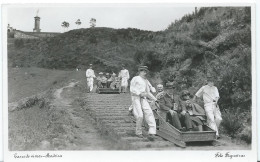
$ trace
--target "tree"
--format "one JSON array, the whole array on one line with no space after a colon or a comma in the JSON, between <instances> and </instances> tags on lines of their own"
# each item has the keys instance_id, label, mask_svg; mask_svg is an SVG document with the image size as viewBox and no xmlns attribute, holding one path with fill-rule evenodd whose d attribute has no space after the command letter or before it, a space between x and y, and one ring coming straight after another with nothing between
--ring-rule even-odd
<instances>
[{"instance_id":1,"label":"tree","mask_svg":"<svg viewBox=\"0 0 260 162\"><path fill-rule=\"evenodd\" d=\"M79 18L75 23L77 25L78 25L77 29L79 26L80 24L81 26L81 22Z\"/></svg>"},{"instance_id":2,"label":"tree","mask_svg":"<svg viewBox=\"0 0 260 162\"><path fill-rule=\"evenodd\" d=\"M64 28L64 33L66 28L67 28L67 30L70 24L68 22L64 21L63 21L61 26Z\"/></svg>"},{"instance_id":3,"label":"tree","mask_svg":"<svg viewBox=\"0 0 260 162\"><path fill-rule=\"evenodd\" d=\"M96 19L95 18L91 18L90 23L90 27L93 28L96 26Z\"/></svg>"}]
</instances>

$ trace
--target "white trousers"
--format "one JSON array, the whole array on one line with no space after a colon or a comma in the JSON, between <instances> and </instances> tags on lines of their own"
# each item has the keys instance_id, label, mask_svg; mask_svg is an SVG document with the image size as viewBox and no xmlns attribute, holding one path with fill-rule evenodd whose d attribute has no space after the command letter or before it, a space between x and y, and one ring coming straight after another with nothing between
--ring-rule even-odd
<instances>
[{"instance_id":1,"label":"white trousers","mask_svg":"<svg viewBox=\"0 0 260 162\"><path fill-rule=\"evenodd\" d=\"M207 118L207 122L210 128L216 131L216 135L219 136L218 128L222 120L221 113L218 107L217 108L215 103L208 103L204 104L204 105Z\"/></svg>"},{"instance_id":2,"label":"white trousers","mask_svg":"<svg viewBox=\"0 0 260 162\"><path fill-rule=\"evenodd\" d=\"M150 106L146 99L142 99L138 96L132 96L132 99L133 113L136 119L136 134L138 135L142 134L142 126L143 118L145 118L145 120L149 127L149 129L148 133L151 134L156 134L156 124L155 120L154 115Z\"/></svg>"},{"instance_id":3,"label":"white trousers","mask_svg":"<svg viewBox=\"0 0 260 162\"><path fill-rule=\"evenodd\" d=\"M128 81L127 77L123 77L121 81L121 86L123 87L127 87L128 85Z\"/></svg>"},{"instance_id":4,"label":"white trousers","mask_svg":"<svg viewBox=\"0 0 260 162\"><path fill-rule=\"evenodd\" d=\"M90 89L91 92L93 89L93 83L94 79L91 77L92 78L87 78L87 85Z\"/></svg>"}]
</instances>

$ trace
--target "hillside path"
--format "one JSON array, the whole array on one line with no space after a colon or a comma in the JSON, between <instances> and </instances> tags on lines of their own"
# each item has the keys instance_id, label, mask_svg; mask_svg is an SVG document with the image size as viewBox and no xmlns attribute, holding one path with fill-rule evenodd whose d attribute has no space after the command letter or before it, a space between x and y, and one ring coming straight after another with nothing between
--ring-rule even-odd
<instances>
[{"instance_id":1,"label":"hillside path","mask_svg":"<svg viewBox=\"0 0 260 162\"><path fill-rule=\"evenodd\" d=\"M68 134L73 134L74 138L73 142L68 144L67 145L65 149L68 150L101 150L110 149L110 142L101 137L100 132L99 134L98 129L95 128L95 125L93 119L88 115L89 114L76 104L73 103L77 97L79 95L77 90L75 90L75 88L78 83L79 82L70 82L69 85L56 90L54 93L54 99L52 104L55 106L55 109L61 109L65 111L69 115L71 126L71 130L69 130Z\"/></svg>"}]
</instances>

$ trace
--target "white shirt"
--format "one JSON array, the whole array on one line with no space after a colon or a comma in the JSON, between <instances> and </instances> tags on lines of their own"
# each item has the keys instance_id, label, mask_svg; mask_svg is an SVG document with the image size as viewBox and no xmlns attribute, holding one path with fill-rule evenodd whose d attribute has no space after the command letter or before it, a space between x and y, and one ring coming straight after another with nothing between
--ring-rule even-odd
<instances>
[{"instance_id":1,"label":"white shirt","mask_svg":"<svg viewBox=\"0 0 260 162\"><path fill-rule=\"evenodd\" d=\"M142 93L145 92L150 94L150 91L155 92L156 92L155 88L153 87L152 86L148 80L143 78L140 76L136 76L131 80L130 87L130 92L135 95L139 95L138 96Z\"/></svg>"},{"instance_id":2,"label":"white shirt","mask_svg":"<svg viewBox=\"0 0 260 162\"><path fill-rule=\"evenodd\" d=\"M122 70L121 70L118 76L122 78L126 78L129 79L130 78L129 73L130 72L126 69Z\"/></svg>"},{"instance_id":3,"label":"white shirt","mask_svg":"<svg viewBox=\"0 0 260 162\"><path fill-rule=\"evenodd\" d=\"M195 95L198 97L204 96L203 97L204 103L210 103L214 101L212 100L217 100L219 97L219 93L217 87L213 86L211 87L207 85L206 85L202 87L201 87Z\"/></svg>"},{"instance_id":4,"label":"white shirt","mask_svg":"<svg viewBox=\"0 0 260 162\"><path fill-rule=\"evenodd\" d=\"M95 71L91 69L87 69L86 73L86 77L89 78L95 78L96 77L94 72Z\"/></svg>"}]
</instances>

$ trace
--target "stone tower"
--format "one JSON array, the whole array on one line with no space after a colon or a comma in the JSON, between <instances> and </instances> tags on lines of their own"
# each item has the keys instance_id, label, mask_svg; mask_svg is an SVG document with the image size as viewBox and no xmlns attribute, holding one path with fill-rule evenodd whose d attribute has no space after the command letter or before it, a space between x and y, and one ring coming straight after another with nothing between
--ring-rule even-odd
<instances>
[{"instance_id":1,"label":"stone tower","mask_svg":"<svg viewBox=\"0 0 260 162\"><path fill-rule=\"evenodd\" d=\"M40 17L38 15L39 10L37 10L37 13L35 17L34 18L35 20L33 32L40 32L41 31L40 26Z\"/></svg>"}]
</instances>

